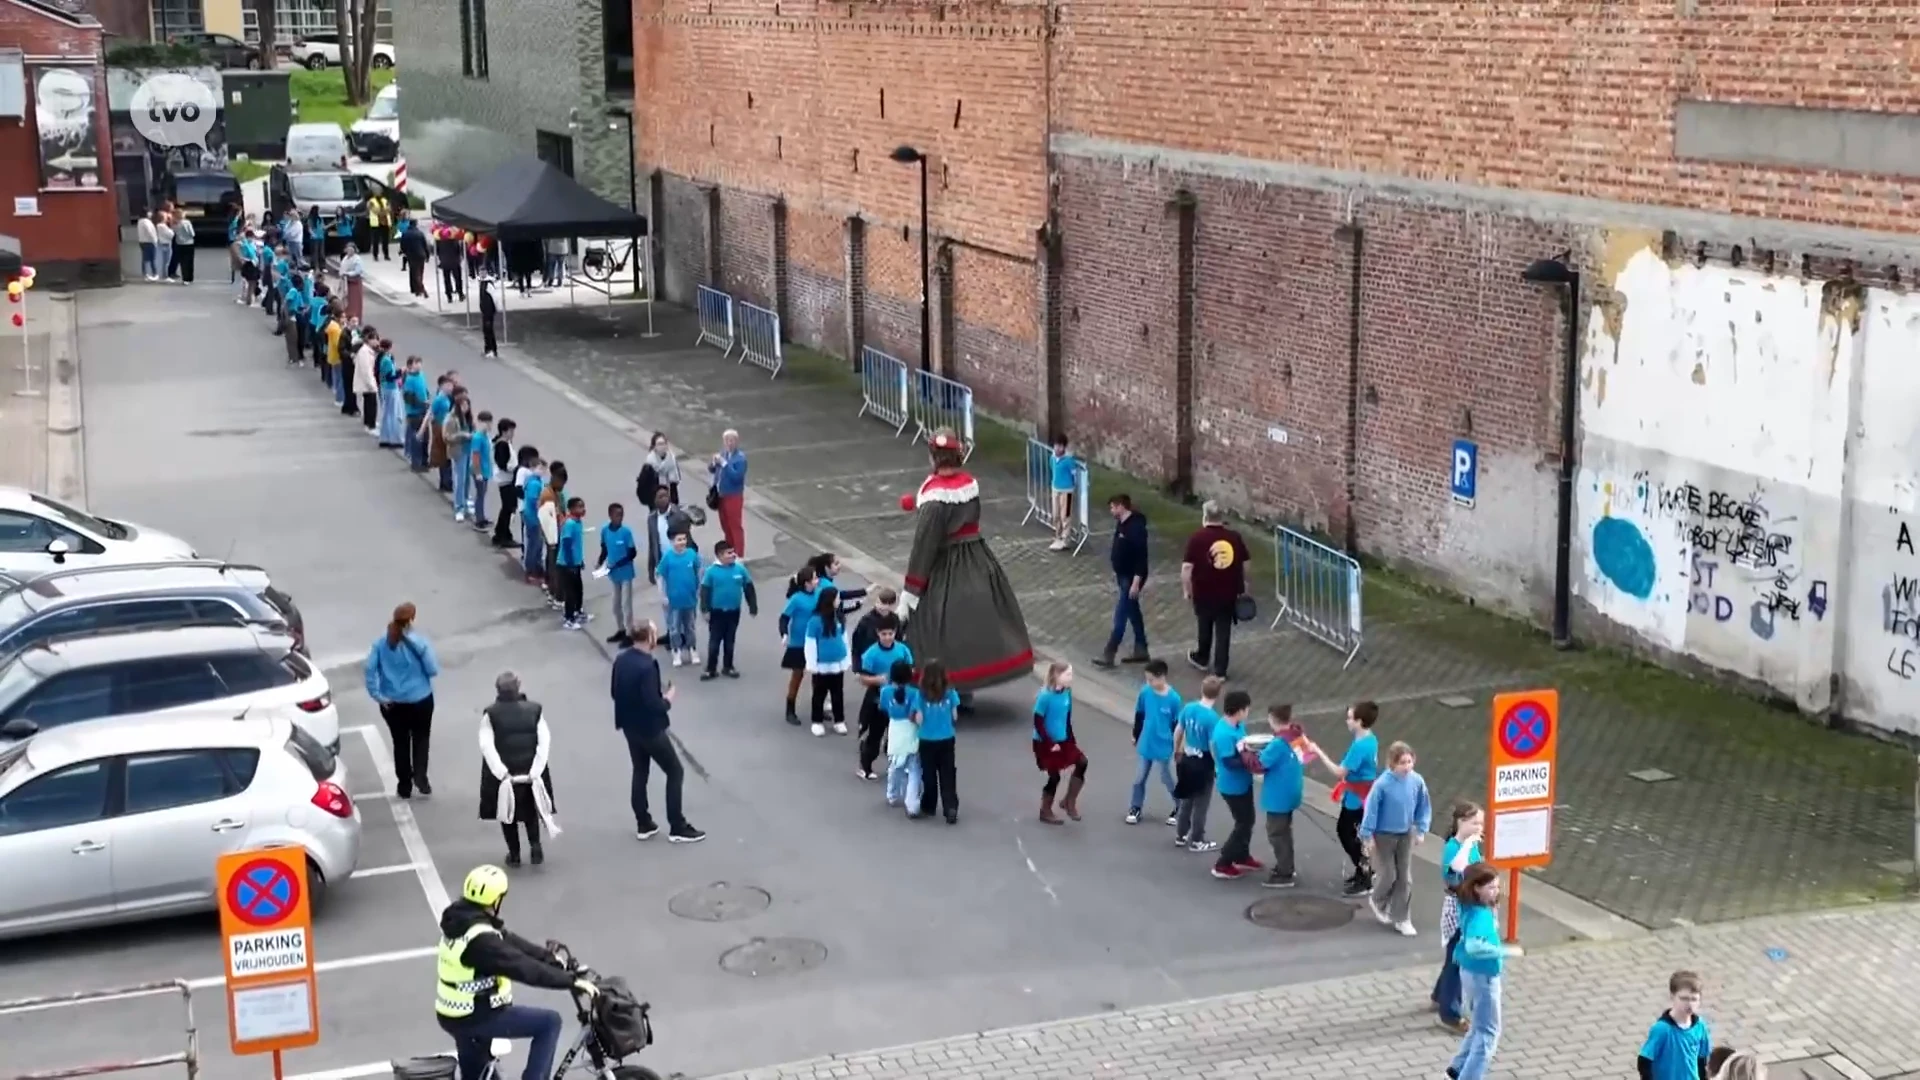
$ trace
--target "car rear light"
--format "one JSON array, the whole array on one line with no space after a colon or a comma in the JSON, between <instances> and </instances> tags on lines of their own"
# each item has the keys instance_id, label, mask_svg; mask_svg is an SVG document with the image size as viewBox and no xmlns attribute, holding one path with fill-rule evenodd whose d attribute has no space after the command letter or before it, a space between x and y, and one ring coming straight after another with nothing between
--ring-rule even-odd
<instances>
[{"instance_id":1,"label":"car rear light","mask_svg":"<svg viewBox=\"0 0 1920 1080\"><path fill-rule=\"evenodd\" d=\"M352 801L346 792L338 785L330 781L322 781L311 799L313 805L333 816L340 818L350 817L353 811Z\"/></svg>"},{"instance_id":2,"label":"car rear light","mask_svg":"<svg viewBox=\"0 0 1920 1080\"><path fill-rule=\"evenodd\" d=\"M316 698L299 702L297 707L306 713L313 714L321 712L332 704L331 693L327 692Z\"/></svg>"}]
</instances>

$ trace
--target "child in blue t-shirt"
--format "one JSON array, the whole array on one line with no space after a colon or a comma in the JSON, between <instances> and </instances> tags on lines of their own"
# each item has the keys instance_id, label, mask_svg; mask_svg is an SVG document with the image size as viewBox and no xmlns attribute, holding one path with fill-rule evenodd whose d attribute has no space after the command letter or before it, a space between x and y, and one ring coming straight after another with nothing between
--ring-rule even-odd
<instances>
[{"instance_id":1,"label":"child in blue t-shirt","mask_svg":"<svg viewBox=\"0 0 1920 1080\"><path fill-rule=\"evenodd\" d=\"M896 614L887 613L874 622L876 641L867 647L858 659L857 676L866 689L859 715L859 759L857 775L866 780L876 779L873 767L880 754L882 740L888 734L887 717L879 700L888 687L896 665L903 662L911 668L915 659L910 648L898 639L900 620Z\"/></svg>"},{"instance_id":2,"label":"child in blue t-shirt","mask_svg":"<svg viewBox=\"0 0 1920 1080\"><path fill-rule=\"evenodd\" d=\"M750 614L757 616L757 596L753 580L745 564L738 561L737 553L729 541L722 539L714 543L714 560L702 574L700 589L700 607L708 617L708 655L702 681L711 681L719 674L738 679L739 673L734 666L736 638L743 604Z\"/></svg>"},{"instance_id":3,"label":"child in blue t-shirt","mask_svg":"<svg viewBox=\"0 0 1920 1080\"><path fill-rule=\"evenodd\" d=\"M695 617L698 605L701 562L699 553L692 548L690 537L686 532L676 532L671 536L672 547L662 553L654 571L660 590L665 611L668 646L672 654L672 665L699 664L700 659L695 649L696 636Z\"/></svg>"},{"instance_id":4,"label":"child in blue t-shirt","mask_svg":"<svg viewBox=\"0 0 1920 1080\"><path fill-rule=\"evenodd\" d=\"M806 632L816 602L817 574L811 567L803 566L795 574L789 586L788 593L778 621L778 628L785 646L780 666L789 673L785 699L785 718L788 725L798 726L801 722L797 713L797 696L807 670L807 657L805 648Z\"/></svg>"},{"instance_id":5,"label":"child in blue t-shirt","mask_svg":"<svg viewBox=\"0 0 1920 1080\"><path fill-rule=\"evenodd\" d=\"M633 596L638 550L637 541L631 529L624 523L624 507L618 502L608 505L607 519L600 531L600 551L596 566L603 569L610 585L614 630L609 642L623 641L630 633L634 622Z\"/></svg>"},{"instance_id":6,"label":"child in blue t-shirt","mask_svg":"<svg viewBox=\"0 0 1920 1080\"><path fill-rule=\"evenodd\" d=\"M1206 823L1215 785L1215 769L1209 752L1213 730L1220 718L1216 709L1225 686L1224 678L1210 675L1202 679L1199 699L1185 704L1178 713L1175 736L1176 782L1178 790L1187 793L1176 798L1175 821L1175 846L1197 852L1215 851L1219 845L1206 839Z\"/></svg>"},{"instance_id":7,"label":"child in blue t-shirt","mask_svg":"<svg viewBox=\"0 0 1920 1080\"><path fill-rule=\"evenodd\" d=\"M1133 740L1138 759L1132 785L1126 824L1137 824L1143 816L1144 802L1149 777L1157 769L1160 781L1177 807L1176 788L1171 766L1174 748L1174 736L1183 702L1178 692L1169 685L1169 669L1166 661L1155 659L1146 664L1144 673L1145 681L1136 698L1133 733ZM1173 825L1176 819L1171 811L1166 823Z\"/></svg>"},{"instance_id":8,"label":"child in blue t-shirt","mask_svg":"<svg viewBox=\"0 0 1920 1080\"><path fill-rule=\"evenodd\" d=\"M886 684L878 693L878 706L888 722L885 733L887 743L888 769L886 783L886 802L889 807L905 807L908 818L918 818L922 812L923 787L919 750L919 730L920 694L913 686L914 670L911 660L893 660L886 678ZM868 648L869 656L877 649L878 645Z\"/></svg>"},{"instance_id":9,"label":"child in blue t-shirt","mask_svg":"<svg viewBox=\"0 0 1920 1080\"><path fill-rule=\"evenodd\" d=\"M1069 451L1069 439L1063 434L1055 437L1050 462L1050 482L1055 539L1049 547L1053 551L1065 551L1071 546L1068 539L1071 533L1072 516L1075 511L1074 499L1084 467L1083 463Z\"/></svg>"},{"instance_id":10,"label":"child in blue t-shirt","mask_svg":"<svg viewBox=\"0 0 1920 1080\"><path fill-rule=\"evenodd\" d=\"M558 530L555 561L562 601L563 629L583 630L587 621L583 613L584 528L585 500L575 496L566 502L566 515Z\"/></svg>"},{"instance_id":11,"label":"child in blue t-shirt","mask_svg":"<svg viewBox=\"0 0 1920 1080\"><path fill-rule=\"evenodd\" d=\"M806 667L811 676L811 732L816 737L824 736L829 708L835 734L848 735L848 728L844 721L844 685L846 672L852 666L838 591L830 586L817 589L811 614L807 616L804 643Z\"/></svg>"},{"instance_id":12,"label":"child in blue t-shirt","mask_svg":"<svg viewBox=\"0 0 1920 1080\"><path fill-rule=\"evenodd\" d=\"M1332 794L1340 807L1335 829L1338 840L1354 870L1343 886L1343 894L1350 897L1370 894L1373 887L1373 869L1360 837L1360 826L1364 816L1365 801L1379 775L1379 742L1373 731L1379 715L1378 705L1371 701L1360 701L1349 708L1345 722L1354 739L1344 756L1336 763L1324 754L1317 755L1337 780Z\"/></svg>"},{"instance_id":13,"label":"child in blue t-shirt","mask_svg":"<svg viewBox=\"0 0 1920 1080\"><path fill-rule=\"evenodd\" d=\"M1701 978L1694 972L1684 970L1673 973L1669 981L1670 1004L1667 1011L1654 1021L1636 1061L1640 1080L1694 1080L1706 1074L1706 1064L1712 1052L1712 1041L1707 1021L1699 1011L1702 997Z\"/></svg>"},{"instance_id":14,"label":"child in blue t-shirt","mask_svg":"<svg viewBox=\"0 0 1920 1080\"><path fill-rule=\"evenodd\" d=\"M1443 944L1443 964L1431 994L1442 1025L1462 1034L1467 1030L1462 1015L1460 972L1452 956L1459 936L1460 910L1454 890L1461 882L1468 867L1481 861L1481 839L1484 826L1484 815L1479 805L1463 800L1455 803L1451 812L1451 821L1441 859L1441 869L1445 888L1441 924L1441 937Z\"/></svg>"},{"instance_id":15,"label":"child in blue t-shirt","mask_svg":"<svg viewBox=\"0 0 1920 1080\"><path fill-rule=\"evenodd\" d=\"M928 660L921 672L917 706L919 714L918 745L923 786L919 810L922 815L930 815L939 804L949 825L958 824L955 753L956 743L955 717L960 704L960 694L948 684L945 666L936 660Z\"/></svg>"}]
</instances>

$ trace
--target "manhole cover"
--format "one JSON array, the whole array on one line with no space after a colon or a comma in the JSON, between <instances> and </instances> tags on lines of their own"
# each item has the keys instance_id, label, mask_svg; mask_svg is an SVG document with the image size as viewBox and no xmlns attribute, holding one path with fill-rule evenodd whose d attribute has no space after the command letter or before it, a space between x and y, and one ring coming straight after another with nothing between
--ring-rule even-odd
<instances>
[{"instance_id":1,"label":"manhole cover","mask_svg":"<svg viewBox=\"0 0 1920 1080\"><path fill-rule=\"evenodd\" d=\"M722 969L731 973L753 977L776 975L808 970L824 962L828 954L824 945L810 939L794 938L756 939L723 953L720 959Z\"/></svg>"},{"instance_id":2,"label":"manhole cover","mask_svg":"<svg viewBox=\"0 0 1920 1080\"><path fill-rule=\"evenodd\" d=\"M1355 913L1354 907L1340 900L1314 896L1288 895L1267 897L1250 905L1245 914L1249 921L1264 928L1287 931L1320 931L1336 929L1350 923Z\"/></svg>"},{"instance_id":3,"label":"manhole cover","mask_svg":"<svg viewBox=\"0 0 1920 1080\"><path fill-rule=\"evenodd\" d=\"M669 911L676 916L697 921L722 922L744 920L767 910L771 902L770 893L756 887L731 884L723 881L685 890L670 898Z\"/></svg>"}]
</instances>

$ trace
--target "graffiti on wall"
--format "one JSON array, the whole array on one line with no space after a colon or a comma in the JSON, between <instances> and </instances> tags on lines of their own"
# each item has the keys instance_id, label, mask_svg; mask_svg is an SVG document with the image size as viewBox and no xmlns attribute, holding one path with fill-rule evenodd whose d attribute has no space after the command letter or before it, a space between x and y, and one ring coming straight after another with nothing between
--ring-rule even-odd
<instances>
[{"instance_id":1,"label":"graffiti on wall","mask_svg":"<svg viewBox=\"0 0 1920 1080\"><path fill-rule=\"evenodd\" d=\"M1912 681L1920 667L1920 575L1920 558L1916 558L1912 527L1904 518L1899 520L1894 538L1895 566L1902 568L1889 574L1882 590L1882 629L1889 638L1886 670L1905 681ZM1900 555L1914 561L1901 560Z\"/></svg>"},{"instance_id":2,"label":"graffiti on wall","mask_svg":"<svg viewBox=\"0 0 1920 1080\"><path fill-rule=\"evenodd\" d=\"M1623 481L1595 478L1593 491L1602 499L1602 512L1587 538L1594 567L1605 586L1642 602L1666 602L1670 593L1655 594L1661 579L1683 578L1686 622L1742 628L1763 642L1804 618L1824 620L1830 601L1826 580L1805 580L1797 556L1798 517L1772 511L1764 486L1756 483L1747 491L1723 490L1684 480L1662 480L1643 470ZM1920 578L1913 588L1920 595Z\"/></svg>"}]
</instances>

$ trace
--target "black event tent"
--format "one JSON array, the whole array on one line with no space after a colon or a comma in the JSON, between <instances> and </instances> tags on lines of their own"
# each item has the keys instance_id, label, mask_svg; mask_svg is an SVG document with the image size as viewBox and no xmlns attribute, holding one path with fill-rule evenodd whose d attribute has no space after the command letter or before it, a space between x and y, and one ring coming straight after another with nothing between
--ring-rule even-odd
<instances>
[{"instance_id":1,"label":"black event tent","mask_svg":"<svg viewBox=\"0 0 1920 1080\"><path fill-rule=\"evenodd\" d=\"M595 194L547 162L531 157L511 161L457 193L433 202L431 210L435 220L470 231L492 235L501 241L533 241L558 238L595 237L637 237L649 234L646 218Z\"/></svg>"}]
</instances>

